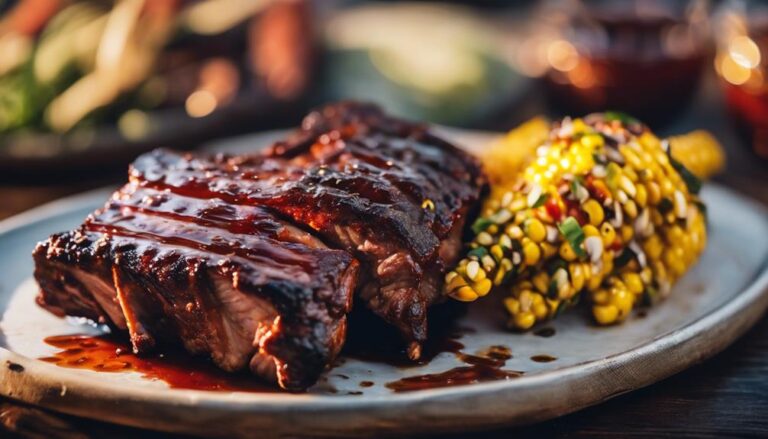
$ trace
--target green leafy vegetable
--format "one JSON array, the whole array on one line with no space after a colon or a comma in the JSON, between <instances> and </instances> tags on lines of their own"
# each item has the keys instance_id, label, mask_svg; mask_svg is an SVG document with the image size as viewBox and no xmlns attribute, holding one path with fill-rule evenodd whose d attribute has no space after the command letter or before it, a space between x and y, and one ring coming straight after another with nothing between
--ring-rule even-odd
<instances>
[{"instance_id":1,"label":"green leafy vegetable","mask_svg":"<svg viewBox=\"0 0 768 439\"><path fill-rule=\"evenodd\" d=\"M471 228L475 234L479 234L480 233L489 227L493 223L490 219L486 218L479 218L472 224Z\"/></svg>"},{"instance_id":2,"label":"green leafy vegetable","mask_svg":"<svg viewBox=\"0 0 768 439\"><path fill-rule=\"evenodd\" d=\"M583 258L587 257L585 250L581 247L585 239L585 235L583 230L576 219L573 217L568 217L561 223L560 223L558 227L561 233L569 243L578 257Z\"/></svg>"},{"instance_id":3,"label":"green leafy vegetable","mask_svg":"<svg viewBox=\"0 0 768 439\"><path fill-rule=\"evenodd\" d=\"M668 153L670 162L674 169L678 172L685 183L688 189L691 194L697 194L701 191L702 184L701 180L697 177L691 172L680 162L673 158L671 154L671 148L669 148Z\"/></svg>"},{"instance_id":4,"label":"green leafy vegetable","mask_svg":"<svg viewBox=\"0 0 768 439\"><path fill-rule=\"evenodd\" d=\"M556 280L552 279L549 284L546 294L548 298L552 300L556 300L559 297L557 285Z\"/></svg>"},{"instance_id":5,"label":"green leafy vegetable","mask_svg":"<svg viewBox=\"0 0 768 439\"><path fill-rule=\"evenodd\" d=\"M604 114L605 119L608 121L618 121L624 124L634 124L639 123L639 120L625 113L616 111L606 111Z\"/></svg>"},{"instance_id":6,"label":"green leafy vegetable","mask_svg":"<svg viewBox=\"0 0 768 439\"><path fill-rule=\"evenodd\" d=\"M476 256L477 258L481 258L486 255L488 254L488 252L486 248L481 246L474 249L473 249L466 254L469 256Z\"/></svg>"},{"instance_id":7,"label":"green leafy vegetable","mask_svg":"<svg viewBox=\"0 0 768 439\"><path fill-rule=\"evenodd\" d=\"M546 193L539 196L539 197L533 205L532 208L537 208L542 206L546 203L550 196L548 193Z\"/></svg>"}]
</instances>

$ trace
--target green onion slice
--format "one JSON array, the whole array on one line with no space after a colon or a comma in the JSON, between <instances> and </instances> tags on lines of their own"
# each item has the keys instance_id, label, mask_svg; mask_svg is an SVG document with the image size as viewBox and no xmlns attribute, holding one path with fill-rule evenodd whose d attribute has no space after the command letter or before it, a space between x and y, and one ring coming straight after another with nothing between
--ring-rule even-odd
<instances>
[{"instance_id":1,"label":"green onion slice","mask_svg":"<svg viewBox=\"0 0 768 439\"><path fill-rule=\"evenodd\" d=\"M585 239L585 235L583 230L576 219L573 217L567 217L558 227L561 233L569 243L579 258L584 258L587 256L582 246Z\"/></svg>"}]
</instances>

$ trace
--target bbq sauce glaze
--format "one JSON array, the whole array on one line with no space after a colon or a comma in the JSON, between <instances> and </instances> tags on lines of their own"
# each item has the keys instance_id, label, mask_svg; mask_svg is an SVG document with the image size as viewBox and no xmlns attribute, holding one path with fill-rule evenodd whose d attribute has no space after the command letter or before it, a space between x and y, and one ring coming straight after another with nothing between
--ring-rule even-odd
<instances>
[{"instance_id":1,"label":"bbq sauce glaze","mask_svg":"<svg viewBox=\"0 0 768 439\"><path fill-rule=\"evenodd\" d=\"M165 381L172 388L214 391L269 392L274 393L281 390L260 381L250 374L228 373L217 368L209 362L201 358L196 358L184 352L169 352L157 356L140 357L132 353L131 346L113 336L63 335L47 337L44 341L48 344L61 350L49 357L40 358L42 360L62 367L91 370L99 372L138 372L145 378Z\"/></svg>"},{"instance_id":2,"label":"bbq sauce glaze","mask_svg":"<svg viewBox=\"0 0 768 439\"><path fill-rule=\"evenodd\" d=\"M283 390L261 381L247 372L233 374L222 371L206 359L193 356L181 350L167 352L162 355L140 356L133 354L130 344L116 336L63 335L48 337L43 341L61 350L42 360L62 367L84 369L102 372L138 372L146 378L165 381L171 388L217 391L232 391L277 393ZM388 364L403 369L426 365L440 353L452 353L463 365L440 373L409 376L385 385L394 392L405 392L515 378L521 376L523 372L503 369L507 360L513 357L507 346L491 346L475 354L463 353L464 344L459 341L465 334L474 333L474 329L449 323L432 326L434 330L423 347L421 357L417 362L408 359L400 337L389 333L391 327L373 328L369 325L349 331L349 337L344 349L344 356L361 360ZM361 388L371 387L374 383L367 381L359 382ZM337 358L335 365L343 363L343 358ZM359 339L355 334L364 334ZM341 379L350 379L345 375ZM360 392L348 392L356 395Z\"/></svg>"}]
</instances>

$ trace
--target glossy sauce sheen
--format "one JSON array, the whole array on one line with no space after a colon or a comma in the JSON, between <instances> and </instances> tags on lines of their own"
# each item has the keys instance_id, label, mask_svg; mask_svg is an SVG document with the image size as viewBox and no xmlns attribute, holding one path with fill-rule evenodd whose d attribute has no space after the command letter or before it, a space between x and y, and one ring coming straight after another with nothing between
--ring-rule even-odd
<instances>
[{"instance_id":1,"label":"glossy sauce sheen","mask_svg":"<svg viewBox=\"0 0 768 439\"><path fill-rule=\"evenodd\" d=\"M91 370L99 372L138 372L145 378L164 381L173 388L213 391L233 391L266 393L275 393L281 391L262 382L249 374L236 374L224 372L205 360L193 357L185 353L167 353L162 356L140 357L133 354L129 345L118 341L112 337L102 336L96 337L84 335L65 335L48 337L44 341L48 344L62 350L49 357L40 358L42 360L62 367Z\"/></svg>"},{"instance_id":2,"label":"glossy sauce sheen","mask_svg":"<svg viewBox=\"0 0 768 439\"><path fill-rule=\"evenodd\" d=\"M454 353L458 359L467 364L467 366L460 366L441 373L419 375L408 377L386 384L388 388L396 392L405 392L447 387L515 378L522 376L524 372L502 369L508 359L512 357L510 350L504 346L493 346L475 355L466 354L457 349ZM457 345L463 347L460 343L456 342Z\"/></svg>"},{"instance_id":3,"label":"glossy sauce sheen","mask_svg":"<svg viewBox=\"0 0 768 439\"><path fill-rule=\"evenodd\" d=\"M162 356L140 357L132 353L129 345L111 336L64 335L48 337L44 341L48 344L62 350L40 360L64 367L112 373L119 372L138 372L145 378L164 381L172 388L214 391L234 391L268 393L277 393L282 391L263 383L251 375L226 373L202 358L195 358L184 352L171 352ZM467 364L441 373L410 376L387 384L386 387L396 392L405 392L515 378L521 376L524 372L502 369L508 359L512 358L509 348L502 346L492 346L475 354L468 354L461 351L465 346L456 339L472 329L460 328L445 332L444 337L433 338L420 362L413 363L392 352L369 360L410 367L424 365L440 353L447 352L453 353L457 359ZM360 381L359 386L365 388L374 386L372 381ZM358 396L362 392L349 392Z\"/></svg>"},{"instance_id":4,"label":"glossy sauce sheen","mask_svg":"<svg viewBox=\"0 0 768 439\"><path fill-rule=\"evenodd\" d=\"M535 355L530 358L531 360L535 362L546 363L554 361L558 360L556 359L558 358L549 355L543 354L539 355Z\"/></svg>"}]
</instances>

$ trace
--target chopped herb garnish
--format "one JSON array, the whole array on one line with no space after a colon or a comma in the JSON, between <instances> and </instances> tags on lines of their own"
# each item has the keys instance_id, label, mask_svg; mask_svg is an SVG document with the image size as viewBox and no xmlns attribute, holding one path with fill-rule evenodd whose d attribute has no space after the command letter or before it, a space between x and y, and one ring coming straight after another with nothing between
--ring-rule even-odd
<instances>
[{"instance_id":1,"label":"chopped herb garnish","mask_svg":"<svg viewBox=\"0 0 768 439\"><path fill-rule=\"evenodd\" d=\"M674 206L673 202L669 199L665 197L664 197L659 201L658 208L659 212L664 215L665 215L671 211L674 207Z\"/></svg>"},{"instance_id":2,"label":"chopped herb garnish","mask_svg":"<svg viewBox=\"0 0 768 439\"><path fill-rule=\"evenodd\" d=\"M488 252L486 248L481 246L472 250L467 253L468 256L475 256L479 259L488 254Z\"/></svg>"},{"instance_id":3,"label":"chopped herb garnish","mask_svg":"<svg viewBox=\"0 0 768 439\"><path fill-rule=\"evenodd\" d=\"M471 227L473 232L476 234L480 233L489 227L493 223L490 219L486 218L478 218L473 224Z\"/></svg>"},{"instance_id":4,"label":"chopped herb garnish","mask_svg":"<svg viewBox=\"0 0 768 439\"><path fill-rule=\"evenodd\" d=\"M579 175L574 177L570 184L570 188L571 192L574 196L574 197L578 197L579 187L584 187L584 180L582 176Z\"/></svg>"},{"instance_id":5,"label":"chopped herb garnish","mask_svg":"<svg viewBox=\"0 0 768 439\"><path fill-rule=\"evenodd\" d=\"M557 285L556 280L552 279L549 284L546 294L548 298L552 300L556 300L559 297Z\"/></svg>"},{"instance_id":6,"label":"chopped herb garnish","mask_svg":"<svg viewBox=\"0 0 768 439\"><path fill-rule=\"evenodd\" d=\"M634 117L622 112L614 111L605 111L604 116L606 121L618 121L626 125L639 123L638 119L634 118Z\"/></svg>"},{"instance_id":7,"label":"chopped herb garnish","mask_svg":"<svg viewBox=\"0 0 768 439\"><path fill-rule=\"evenodd\" d=\"M537 208L543 206L548 200L550 196L550 194L546 193L541 195L540 195L533 205L532 208Z\"/></svg>"},{"instance_id":8,"label":"chopped herb garnish","mask_svg":"<svg viewBox=\"0 0 768 439\"><path fill-rule=\"evenodd\" d=\"M702 184L701 180L692 173L681 163L673 158L671 154L671 147L668 152L670 163L673 167L680 175L686 185L686 186L691 194L697 194L701 191Z\"/></svg>"},{"instance_id":9,"label":"chopped herb garnish","mask_svg":"<svg viewBox=\"0 0 768 439\"><path fill-rule=\"evenodd\" d=\"M558 227L561 233L569 243L576 255L582 258L587 257L586 253L582 247L585 237L583 230L576 219L572 217L568 217L561 223L560 223Z\"/></svg>"},{"instance_id":10,"label":"chopped herb garnish","mask_svg":"<svg viewBox=\"0 0 768 439\"><path fill-rule=\"evenodd\" d=\"M697 201L694 201L694 205L697 207L704 217L705 221L708 222L708 210L706 204L699 200L695 200Z\"/></svg>"},{"instance_id":11,"label":"chopped herb garnish","mask_svg":"<svg viewBox=\"0 0 768 439\"><path fill-rule=\"evenodd\" d=\"M605 165L607 162L607 160L596 152L593 152L592 155L593 161L598 164Z\"/></svg>"}]
</instances>

